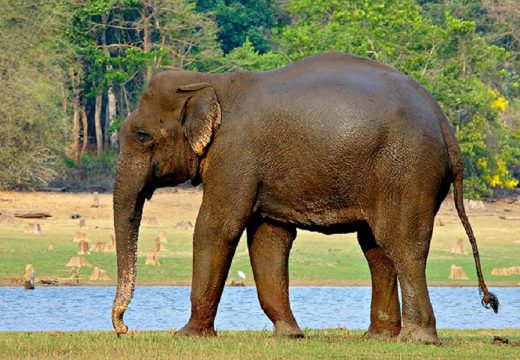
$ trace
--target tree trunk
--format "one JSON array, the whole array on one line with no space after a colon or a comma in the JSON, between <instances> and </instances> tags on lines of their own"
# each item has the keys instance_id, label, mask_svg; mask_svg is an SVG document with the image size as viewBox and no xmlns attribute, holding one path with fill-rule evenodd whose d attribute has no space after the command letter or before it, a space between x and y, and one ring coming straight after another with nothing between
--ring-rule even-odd
<instances>
[{"instance_id":1,"label":"tree trunk","mask_svg":"<svg viewBox=\"0 0 520 360\"><path fill-rule=\"evenodd\" d=\"M101 116L102 108L102 94L100 94L96 96L95 101L95 127L96 139L97 151L97 155L101 155L101 154L103 150L103 136Z\"/></svg>"},{"instance_id":2,"label":"tree trunk","mask_svg":"<svg viewBox=\"0 0 520 360\"><path fill-rule=\"evenodd\" d=\"M69 75L73 92L73 121L71 137L70 158L77 164L79 160L79 142L80 120L79 92L78 83L74 69L71 65L69 68Z\"/></svg>"},{"instance_id":3,"label":"tree trunk","mask_svg":"<svg viewBox=\"0 0 520 360\"><path fill-rule=\"evenodd\" d=\"M143 12L143 49L145 53L149 52L151 49L151 34L150 23L151 13L153 6L150 1L145 1ZM146 74L145 72L146 81L147 83L151 79L152 71L152 67L149 63L146 66Z\"/></svg>"},{"instance_id":4,"label":"tree trunk","mask_svg":"<svg viewBox=\"0 0 520 360\"><path fill-rule=\"evenodd\" d=\"M110 84L108 90L107 103L108 101L105 116L104 141L107 145L109 141L114 144L117 139L112 136L109 140L108 135L110 126L112 125L115 119L116 111L116 99L113 88L112 84ZM102 20L104 27L103 31L101 35L101 43L103 51L106 57L110 59L111 55L107 45L106 34L106 26L108 22L108 15L103 15ZM108 65L109 69L110 69L111 65Z\"/></svg>"},{"instance_id":5,"label":"tree trunk","mask_svg":"<svg viewBox=\"0 0 520 360\"><path fill-rule=\"evenodd\" d=\"M81 118L83 130L82 146L81 151L82 154L86 152L88 144L88 117L84 106L82 106L81 109Z\"/></svg>"},{"instance_id":6,"label":"tree trunk","mask_svg":"<svg viewBox=\"0 0 520 360\"><path fill-rule=\"evenodd\" d=\"M108 90L108 95L107 114L105 128L106 143L110 142L113 146L117 141L117 133L115 130L108 139L108 134L110 126L112 126L115 120L116 112L117 108L116 99L112 86L110 86Z\"/></svg>"}]
</instances>

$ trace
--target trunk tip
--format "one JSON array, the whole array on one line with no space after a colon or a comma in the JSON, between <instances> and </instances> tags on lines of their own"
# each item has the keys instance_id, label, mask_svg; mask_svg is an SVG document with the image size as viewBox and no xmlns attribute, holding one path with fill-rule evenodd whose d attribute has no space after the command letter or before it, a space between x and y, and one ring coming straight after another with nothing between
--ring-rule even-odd
<instances>
[{"instance_id":1,"label":"trunk tip","mask_svg":"<svg viewBox=\"0 0 520 360\"><path fill-rule=\"evenodd\" d=\"M498 313L499 306L500 304L498 299L496 295L486 290L482 299L482 304L485 308L489 309L491 308L494 312L495 314Z\"/></svg>"},{"instance_id":2,"label":"trunk tip","mask_svg":"<svg viewBox=\"0 0 520 360\"><path fill-rule=\"evenodd\" d=\"M124 323L122 317L123 319L123 312L113 311L112 318L112 323L118 337L120 337L120 335L125 334L128 332L128 328Z\"/></svg>"}]
</instances>

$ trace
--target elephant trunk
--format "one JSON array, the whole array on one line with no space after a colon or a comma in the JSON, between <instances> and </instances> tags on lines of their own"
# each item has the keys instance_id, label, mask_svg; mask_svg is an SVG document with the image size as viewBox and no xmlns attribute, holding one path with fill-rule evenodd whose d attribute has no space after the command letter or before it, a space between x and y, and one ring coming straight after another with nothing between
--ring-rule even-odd
<instances>
[{"instance_id":1,"label":"elephant trunk","mask_svg":"<svg viewBox=\"0 0 520 360\"><path fill-rule=\"evenodd\" d=\"M117 171L113 197L114 213L114 221L116 242L117 262L118 273L117 288L112 310L112 322L115 330L118 336L127 333L128 329L123 320L123 316L131 300L135 288L136 274L137 245L138 235L146 192L145 186L146 182L146 178L140 178L139 174L143 174L144 170L139 172L135 163L125 167L125 162L120 159Z\"/></svg>"}]
</instances>

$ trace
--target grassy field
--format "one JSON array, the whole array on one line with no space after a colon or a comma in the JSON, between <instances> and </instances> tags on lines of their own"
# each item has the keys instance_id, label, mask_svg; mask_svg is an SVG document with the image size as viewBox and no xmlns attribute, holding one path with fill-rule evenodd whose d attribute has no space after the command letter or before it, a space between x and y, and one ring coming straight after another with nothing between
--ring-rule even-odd
<instances>
[{"instance_id":1,"label":"grassy field","mask_svg":"<svg viewBox=\"0 0 520 360\"><path fill-rule=\"evenodd\" d=\"M108 242L113 228L111 194L100 195L101 208L92 208L93 194L65 194L0 192L0 211L19 209L30 209L50 212L54 216L45 220L32 220L18 219L15 224L0 224L0 284L8 285L22 276L26 264L32 263L37 279L56 277L62 278L71 277L70 269L65 265L71 257L77 256L78 244L72 241L76 231L85 232L91 243L102 241ZM179 190L178 192L161 192L145 205L144 219L140 234L138 269L138 283L142 285L151 284L189 284L191 279L192 229L175 229L178 221L189 221L194 224L202 196L200 191ZM315 233L300 231L294 245L290 261L291 285L327 285L370 284L368 268L354 234L327 236ZM520 266L520 220L510 220L520 217L520 204L487 204L484 210L469 210L470 219L474 227L481 253L484 274L489 285L520 285L520 275L502 276L490 275L492 268ZM427 273L430 285L477 285L474 264L467 238L454 210L449 203L440 210L439 218L444 225L435 227L428 264ZM116 277L115 253L95 253L85 256L90 263L107 271L112 281L88 281L93 268L80 268L80 284L112 285ZM252 274L245 242L243 238L236 252L229 278L237 278L237 270L243 271L247 277L245 284L253 285ZM161 266L145 265L146 252L154 248L155 240L160 231L164 231L167 241L159 255ZM462 266L470 280L448 280L451 264ZM466 255L450 254L452 240L462 238L468 250ZM42 228L42 235L24 233L28 222L38 222ZM79 213L86 222L86 229L80 230L78 219L70 219L73 212ZM509 220L499 218L506 215Z\"/></svg>"},{"instance_id":2,"label":"grassy field","mask_svg":"<svg viewBox=\"0 0 520 360\"><path fill-rule=\"evenodd\" d=\"M520 359L520 330L481 330L461 331L445 330L440 332L442 345L432 345L364 340L361 332L341 329L307 330L305 339L283 339L273 337L270 332L221 332L217 338L186 338L173 336L171 332L134 332L120 338L109 332L46 332L24 333L0 333L0 359L62 359L66 358L105 359L278 359L337 359L342 358L359 359ZM509 340L509 344L497 344L492 342L496 335Z\"/></svg>"}]
</instances>

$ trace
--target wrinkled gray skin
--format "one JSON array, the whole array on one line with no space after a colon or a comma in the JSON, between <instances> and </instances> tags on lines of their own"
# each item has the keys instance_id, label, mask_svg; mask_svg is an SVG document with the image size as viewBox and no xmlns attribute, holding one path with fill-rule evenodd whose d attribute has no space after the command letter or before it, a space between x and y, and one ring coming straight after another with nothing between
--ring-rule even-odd
<instances>
[{"instance_id":1,"label":"wrinkled gray skin","mask_svg":"<svg viewBox=\"0 0 520 360\"><path fill-rule=\"evenodd\" d=\"M203 182L204 194L194 232L193 279L191 298L192 307L190 321L179 333L189 335L214 335L214 319L232 258L241 235L246 228L252 266L261 306L275 326L275 334L302 336L290 308L288 296L288 256L298 228L330 234L356 232L370 268L372 280L371 324L366 336L392 336L428 342L438 341L435 320L426 285L425 269L435 216L452 183L458 212L473 246L480 288L484 291L484 303L497 306L498 302L488 291L482 278L476 244L462 204L462 164L460 150L443 112L428 93L412 79L383 64L341 53L331 53L310 57L273 72L215 74L169 71L154 76L143 96L139 108L129 116L121 131L121 149L114 192L114 207L118 268L118 283L112 318L117 334L127 333L122 317L133 295L138 232L144 200L152 196L154 189L190 180L194 185ZM397 296L397 278L402 290L402 310Z\"/></svg>"}]
</instances>

